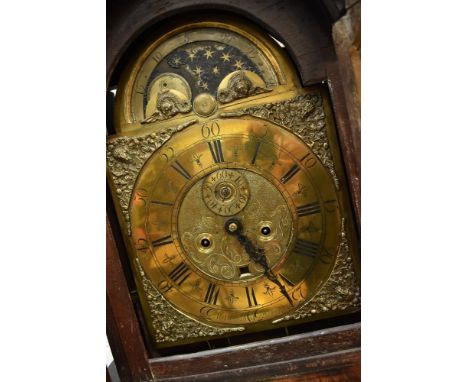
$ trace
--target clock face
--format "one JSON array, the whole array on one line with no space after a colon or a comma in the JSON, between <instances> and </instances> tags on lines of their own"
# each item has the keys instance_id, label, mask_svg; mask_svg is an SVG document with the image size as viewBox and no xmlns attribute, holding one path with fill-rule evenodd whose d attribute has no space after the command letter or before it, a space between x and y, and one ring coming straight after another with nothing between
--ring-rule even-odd
<instances>
[{"instance_id":1,"label":"clock face","mask_svg":"<svg viewBox=\"0 0 468 382\"><path fill-rule=\"evenodd\" d=\"M346 187L327 89L320 85L304 89L292 64L279 46L259 29L230 20L218 21L198 20L191 24L179 25L141 46L122 74L116 97L116 134L108 139L107 154L109 179L145 320L156 347L163 348L244 333L257 332L352 312L359 310L359 288L355 271L356 248Z\"/></svg>"},{"instance_id":2,"label":"clock face","mask_svg":"<svg viewBox=\"0 0 468 382\"><path fill-rule=\"evenodd\" d=\"M341 219L339 202L332 179L322 163L301 139L278 125L261 120L232 118L224 120L219 119L193 125L174 135L147 160L137 179L130 205L130 224L135 251L140 263L151 282L174 308L197 320L214 325L253 327L273 321L298 308L306 301L310 300L326 280L332 270L340 240Z\"/></svg>"}]
</instances>

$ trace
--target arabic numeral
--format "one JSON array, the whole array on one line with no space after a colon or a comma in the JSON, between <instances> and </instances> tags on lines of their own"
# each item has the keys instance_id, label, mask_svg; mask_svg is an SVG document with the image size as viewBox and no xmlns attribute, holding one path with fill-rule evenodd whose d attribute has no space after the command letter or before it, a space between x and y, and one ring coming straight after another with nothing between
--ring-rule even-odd
<instances>
[{"instance_id":1,"label":"arabic numeral","mask_svg":"<svg viewBox=\"0 0 468 382\"><path fill-rule=\"evenodd\" d=\"M146 198L148 197L148 193L146 189L139 189L135 191L134 201L137 202L142 201L144 206L145 204L146 206Z\"/></svg>"},{"instance_id":2,"label":"arabic numeral","mask_svg":"<svg viewBox=\"0 0 468 382\"><path fill-rule=\"evenodd\" d=\"M210 124L205 122L202 126L201 131L203 138L207 139L207 138L219 136L220 132L220 126L218 122L211 122Z\"/></svg>"},{"instance_id":3,"label":"arabic numeral","mask_svg":"<svg viewBox=\"0 0 468 382\"><path fill-rule=\"evenodd\" d=\"M169 148L164 149L160 156L166 160L166 164L167 163L174 157L175 153L174 149L171 147L167 147Z\"/></svg>"},{"instance_id":4,"label":"arabic numeral","mask_svg":"<svg viewBox=\"0 0 468 382\"><path fill-rule=\"evenodd\" d=\"M162 280L162 281L158 283L158 289L163 293L168 293L171 289L172 291L173 286L166 280Z\"/></svg>"},{"instance_id":5,"label":"arabic numeral","mask_svg":"<svg viewBox=\"0 0 468 382\"><path fill-rule=\"evenodd\" d=\"M155 54L150 57L154 60L156 64L160 62L162 58L162 53L160 52L156 52Z\"/></svg>"}]
</instances>

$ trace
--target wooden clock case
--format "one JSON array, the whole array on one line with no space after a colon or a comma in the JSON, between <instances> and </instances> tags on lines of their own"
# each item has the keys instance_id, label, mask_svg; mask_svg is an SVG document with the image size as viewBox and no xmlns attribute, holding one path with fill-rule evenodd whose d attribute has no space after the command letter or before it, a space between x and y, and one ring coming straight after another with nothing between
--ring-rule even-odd
<instances>
[{"instance_id":1,"label":"wooden clock case","mask_svg":"<svg viewBox=\"0 0 468 382\"><path fill-rule=\"evenodd\" d=\"M332 319L312 324L297 334L201 352L159 357L151 348L143 321L134 283L112 203L108 196L107 217L107 334L120 378L124 382L134 382L158 380L199 381L273 380L296 381L349 381L360 380L360 317L356 314L336 320ZM356 116L356 81L360 80L350 68L350 49L337 26L350 12L344 1L319 0L274 1L194 0L141 0L135 1L107 0L107 56L106 79L109 109L112 109L113 94L109 91L115 88L121 72L133 50L147 30L174 19L180 19L195 14L224 15L255 23L282 42L296 67L303 86L326 83L330 94L356 225L360 226L360 197L359 120ZM108 133L113 134L112 111L108 114ZM359 39L354 37L354 43L359 44ZM358 45L350 48L360 49Z\"/></svg>"}]
</instances>

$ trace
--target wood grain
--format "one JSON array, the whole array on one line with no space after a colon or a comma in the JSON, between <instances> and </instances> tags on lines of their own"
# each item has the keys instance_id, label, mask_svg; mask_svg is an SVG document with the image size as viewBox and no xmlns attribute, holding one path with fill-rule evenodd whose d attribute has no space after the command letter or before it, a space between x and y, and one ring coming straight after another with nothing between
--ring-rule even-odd
<instances>
[{"instance_id":1,"label":"wood grain","mask_svg":"<svg viewBox=\"0 0 468 382\"><path fill-rule=\"evenodd\" d=\"M360 31L360 2L356 1L342 18L333 25L333 36L335 48L337 56L336 63L333 67L329 69L328 77L334 79L337 86L333 85L331 90L334 97L336 112L340 119L342 131L342 144L353 147L353 151L348 153L345 162L351 164L348 168L349 179L355 205L357 219L360 223L360 187L359 178L360 159L361 107L361 89L360 84L361 80L360 67L361 34ZM340 76L338 81L335 73L338 69Z\"/></svg>"},{"instance_id":2,"label":"wood grain","mask_svg":"<svg viewBox=\"0 0 468 382\"><path fill-rule=\"evenodd\" d=\"M150 362L153 373L158 380L168 378L191 378L202 381L213 380L222 373L223 378L233 378L232 381L248 375L250 380L258 375L263 376L289 375L296 373L309 372L317 366L322 364L327 367L334 364L343 366L348 356L348 352L359 353L360 341L360 323L293 336L222 349L202 352L193 354L167 357L151 360Z\"/></svg>"},{"instance_id":3,"label":"wood grain","mask_svg":"<svg viewBox=\"0 0 468 382\"><path fill-rule=\"evenodd\" d=\"M148 361L148 356L144 345L139 326L131 300L126 281L122 268L114 238L108 219L106 219L106 285L107 315L107 334L110 345L118 372L122 382L134 382L153 379Z\"/></svg>"},{"instance_id":4,"label":"wood grain","mask_svg":"<svg viewBox=\"0 0 468 382\"><path fill-rule=\"evenodd\" d=\"M247 381L252 382L278 381L287 382L311 381L318 382L351 382L360 381L360 349L352 349L319 356L309 357L271 364L262 364L256 366L229 370L199 375L195 375L184 377L164 378L156 380L166 382L173 381L186 382L190 381L205 382L243 382Z\"/></svg>"},{"instance_id":5,"label":"wood grain","mask_svg":"<svg viewBox=\"0 0 468 382\"><path fill-rule=\"evenodd\" d=\"M344 92L340 76L336 62L328 62L327 67L328 85L335 117L338 136L349 187L352 200L353 208L358 229L360 230L361 202L360 183L361 179L360 168L360 154L356 150L356 139L360 140L360 134L355 133L349 119Z\"/></svg>"}]
</instances>

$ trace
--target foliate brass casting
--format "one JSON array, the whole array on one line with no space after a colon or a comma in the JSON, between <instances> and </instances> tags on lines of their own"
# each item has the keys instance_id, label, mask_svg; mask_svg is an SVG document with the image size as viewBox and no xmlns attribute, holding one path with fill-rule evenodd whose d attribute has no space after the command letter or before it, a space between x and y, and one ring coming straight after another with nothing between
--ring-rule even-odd
<instances>
[{"instance_id":1,"label":"foliate brass casting","mask_svg":"<svg viewBox=\"0 0 468 382\"><path fill-rule=\"evenodd\" d=\"M128 235L132 234L129 225L130 221L128 213L129 203L135 182L140 170L147 159L165 142L170 139L172 135L197 122L197 119L193 119L176 126L163 129L157 132L151 133L144 136L118 136L110 137L107 142L107 170L110 175L114 189L113 196L118 202L127 227Z\"/></svg>"},{"instance_id":2,"label":"foliate brass casting","mask_svg":"<svg viewBox=\"0 0 468 382\"><path fill-rule=\"evenodd\" d=\"M227 335L240 331L251 332L357 310L360 302L355 238L330 108L322 90L301 88L290 64L276 45L259 32L227 23L199 22L177 28L145 47L129 68L118 91L117 108L117 135L109 138L107 147L108 171L113 197L119 208L122 227L134 269L138 289L149 328L158 346L169 346Z\"/></svg>"},{"instance_id":3,"label":"foliate brass casting","mask_svg":"<svg viewBox=\"0 0 468 382\"><path fill-rule=\"evenodd\" d=\"M173 117L179 113L186 113L190 111L192 107L191 102L191 90L186 80L181 76L171 73L159 75L149 86L149 98L146 107L146 117L141 123L150 123L168 119Z\"/></svg>"},{"instance_id":4,"label":"foliate brass casting","mask_svg":"<svg viewBox=\"0 0 468 382\"><path fill-rule=\"evenodd\" d=\"M254 95L270 91L269 89L266 89L265 84L261 77L255 73L249 71L245 71L236 71L230 74L223 79L219 86L217 96L219 101L223 103L228 103L238 99L245 98Z\"/></svg>"}]
</instances>

